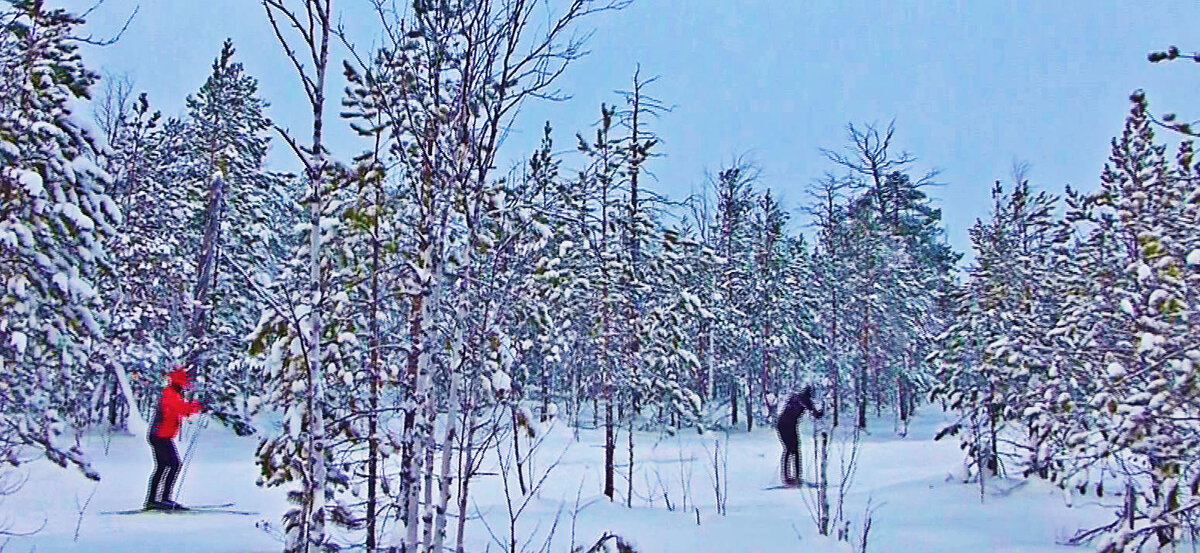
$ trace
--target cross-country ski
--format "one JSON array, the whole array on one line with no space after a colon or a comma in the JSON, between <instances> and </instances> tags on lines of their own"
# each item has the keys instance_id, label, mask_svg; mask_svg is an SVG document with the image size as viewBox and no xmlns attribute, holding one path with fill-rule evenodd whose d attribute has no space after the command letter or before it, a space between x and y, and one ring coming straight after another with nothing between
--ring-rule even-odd
<instances>
[{"instance_id":1,"label":"cross-country ski","mask_svg":"<svg viewBox=\"0 0 1200 553\"><path fill-rule=\"evenodd\" d=\"M215 514L247 515L247 516L260 514L259 513L228 508L232 506L232 504L224 506L190 506L177 509L137 509L114 511L103 511L99 514L108 515L158 514L169 515Z\"/></svg>"},{"instance_id":2,"label":"cross-country ski","mask_svg":"<svg viewBox=\"0 0 1200 553\"><path fill-rule=\"evenodd\" d=\"M189 505L185 507L181 506L177 509L149 509L144 507L140 509L132 509L117 511L104 511L100 514L119 514L160 511L177 512L184 510L192 510L219 509L232 507L234 503L223 503L219 504Z\"/></svg>"}]
</instances>

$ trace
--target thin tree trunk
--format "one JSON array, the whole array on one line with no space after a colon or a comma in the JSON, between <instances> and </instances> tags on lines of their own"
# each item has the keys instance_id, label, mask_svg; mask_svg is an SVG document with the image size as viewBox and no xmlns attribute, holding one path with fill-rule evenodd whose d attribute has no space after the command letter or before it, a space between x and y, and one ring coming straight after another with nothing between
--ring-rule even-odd
<instances>
[{"instance_id":1,"label":"thin tree trunk","mask_svg":"<svg viewBox=\"0 0 1200 553\"><path fill-rule=\"evenodd\" d=\"M870 319L869 308L864 310L863 326L860 343L862 360L860 365L856 398L858 405L858 417L857 424L858 428L866 429L867 423L866 414L869 391L867 387L869 370L871 358L870 353Z\"/></svg>"},{"instance_id":2,"label":"thin tree trunk","mask_svg":"<svg viewBox=\"0 0 1200 553\"><path fill-rule=\"evenodd\" d=\"M762 338L762 363L761 384L761 391L765 406L769 417L773 416L775 410L772 402L768 400L770 392L770 353L769 349L770 321L764 322L764 330Z\"/></svg>"},{"instance_id":3,"label":"thin tree trunk","mask_svg":"<svg viewBox=\"0 0 1200 553\"><path fill-rule=\"evenodd\" d=\"M368 472L366 518L366 543L367 553L374 553L377 545L376 529L378 465L379 459L379 435L378 428L379 406L379 386L380 374L379 361L380 333L378 318L380 310L380 304L378 274L380 269L380 247L379 224L381 197L381 189L376 185L375 194L372 245L371 290L371 303L369 319L370 345L368 437Z\"/></svg>"},{"instance_id":4,"label":"thin tree trunk","mask_svg":"<svg viewBox=\"0 0 1200 553\"><path fill-rule=\"evenodd\" d=\"M607 391L605 399L605 474L604 495L608 497L610 501L614 499L615 491L614 478L615 466L614 452L615 454L615 430L613 416L613 400L611 390L612 386L610 384L606 386Z\"/></svg>"},{"instance_id":5,"label":"thin tree trunk","mask_svg":"<svg viewBox=\"0 0 1200 553\"><path fill-rule=\"evenodd\" d=\"M435 509L434 494L436 471L437 467L435 463L437 443L436 422L436 413L427 420L427 430L425 437L423 471L423 498L425 509L421 517L422 525L422 540L418 545L415 541L411 547L416 552L423 545L427 552L429 547L434 541L433 534L435 522L434 507ZM434 393L429 393L431 399Z\"/></svg>"},{"instance_id":6,"label":"thin tree trunk","mask_svg":"<svg viewBox=\"0 0 1200 553\"><path fill-rule=\"evenodd\" d=\"M747 426L747 432L751 432L753 429L754 417L753 407L754 409L753 396L753 369L749 367L746 370L746 402L745 407Z\"/></svg>"},{"instance_id":7,"label":"thin tree trunk","mask_svg":"<svg viewBox=\"0 0 1200 553\"><path fill-rule=\"evenodd\" d=\"M627 434L628 438L628 462L629 460L628 470L627 507L632 508L633 487L634 477L634 438L633 433L635 416L629 417L629 425Z\"/></svg>"},{"instance_id":8,"label":"thin tree trunk","mask_svg":"<svg viewBox=\"0 0 1200 553\"><path fill-rule=\"evenodd\" d=\"M868 393L866 389L868 380L865 368L860 368L857 403L857 427L863 429L867 428L867 420L866 416L867 408L867 397Z\"/></svg>"},{"instance_id":9,"label":"thin tree trunk","mask_svg":"<svg viewBox=\"0 0 1200 553\"><path fill-rule=\"evenodd\" d=\"M987 399L987 407L989 430L989 450L987 460L987 469L991 471L993 475L998 475L999 471L998 446L998 431L997 424L998 416L994 407L995 389L995 385L990 383Z\"/></svg>"},{"instance_id":10,"label":"thin tree trunk","mask_svg":"<svg viewBox=\"0 0 1200 553\"><path fill-rule=\"evenodd\" d=\"M192 367L197 367L206 356L203 344L206 335L208 314L211 310L211 300L225 192L224 178L216 174L210 181L205 230L197 263L197 271L196 284L193 292L191 318L189 322L188 334L191 346L186 357L187 364Z\"/></svg>"},{"instance_id":11,"label":"thin tree trunk","mask_svg":"<svg viewBox=\"0 0 1200 553\"><path fill-rule=\"evenodd\" d=\"M474 465L474 454L473 441L477 420L477 413L474 402L474 388L468 388L468 395L466 403L466 408L470 414L464 429L465 435L462 445L463 452L460 456L459 468L459 491L457 499L458 514L455 553L466 553L465 546L465 526L467 518L468 496L470 478Z\"/></svg>"},{"instance_id":12,"label":"thin tree trunk","mask_svg":"<svg viewBox=\"0 0 1200 553\"><path fill-rule=\"evenodd\" d=\"M730 377L730 393L732 404L732 419L731 423L735 427L738 423L738 406L739 392L740 392L736 377L732 375Z\"/></svg>"},{"instance_id":13,"label":"thin tree trunk","mask_svg":"<svg viewBox=\"0 0 1200 553\"><path fill-rule=\"evenodd\" d=\"M304 539L304 552L317 553L325 541L325 507L324 487L327 470L325 460L324 382L321 341L323 330L321 315L321 300L323 293L320 276L321 272L320 255L320 176L313 175L313 200L310 221L312 226L310 246L310 280L312 303L310 316L311 328L309 339L308 380L309 394L307 406L310 432L307 447L308 454L307 461L309 478L306 483L304 513L306 523L302 535ZM314 142L320 147L320 128L318 124Z\"/></svg>"},{"instance_id":14,"label":"thin tree trunk","mask_svg":"<svg viewBox=\"0 0 1200 553\"><path fill-rule=\"evenodd\" d=\"M331 8L330 0L326 0L323 10L316 6L321 23L318 57L314 64L316 76L312 102L313 126L312 153L318 159L309 172L312 201L310 208L311 239L310 254L310 281L312 297L310 351L311 415L309 461L312 465L310 488L312 502L311 515L314 530L311 534L306 549L313 553L324 544L325 497L323 492L326 476L325 453L326 453L324 412L325 400L325 389L321 341L323 333L322 305L323 291L321 276L321 228L320 221L324 204L322 196L326 164L324 158L323 129L325 72L327 66Z\"/></svg>"},{"instance_id":15,"label":"thin tree trunk","mask_svg":"<svg viewBox=\"0 0 1200 553\"><path fill-rule=\"evenodd\" d=\"M432 386L433 358L432 341L436 328L433 317L440 305L441 284L439 275L441 267L434 261L430 271L430 281L427 286L429 296L421 305L421 327L419 336L424 337L418 358L418 371L414 393L414 404L418 411L414 417L414 424L411 431L411 451L405 471L406 491L406 533L401 550L414 552L419 545L418 538L420 527L421 474L428 463L432 463L432 452L426 452L426 442L432 434L436 414ZM423 258L434 260L431 252ZM417 439L416 432L421 431L422 436ZM432 250L432 245L426 245L427 249ZM431 484L432 476L427 483Z\"/></svg>"},{"instance_id":16,"label":"thin tree trunk","mask_svg":"<svg viewBox=\"0 0 1200 553\"><path fill-rule=\"evenodd\" d=\"M441 173L438 142L442 121L435 117L427 120L421 143L420 174L415 191L420 207L418 226L420 268L426 271L420 279L419 285L425 297L419 302L420 309L411 325L413 345L409 359L411 372L415 369L412 392L413 402L405 421L405 442L408 447L408 455L402 459L404 475L403 482L407 505L404 511L405 535L401 550L407 553L417 551L420 523L421 475L423 468L432 471L432 452L424 452L426 445L433 447L437 412L434 401L433 378L433 359L437 333L436 318L440 310L444 283L442 275L441 250L445 235L446 215L436 198L438 187L447 183L439 180ZM446 107L440 103L440 66L428 68L431 78L429 95L439 103L433 109ZM432 485L432 475L426 474L426 483ZM416 353L416 363L414 368L411 353ZM426 490L428 497L432 490Z\"/></svg>"},{"instance_id":17,"label":"thin tree trunk","mask_svg":"<svg viewBox=\"0 0 1200 553\"><path fill-rule=\"evenodd\" d=\"M601 330L604 350L601 352L605 406L605 475L604 494L612 501L615 496L614 474L615 470L615 447L616 433L614 417L614 369L612 360L613 354L609 324L611 320L610 305L609 275L604 257L608 252L608 183L601 181L601 238L600 242L601 262ZM603 170L606 175L610 172L607 148L602 154Z\"/></svg>"},{"instance_id":18,"label":"thin tree trunk","mask_svg":"<svg viewBox=\"0 0 1200 553\"><path fill-rule=\"evenodd\" d=\"M569 365L570 369L570 383L569 414L574 436L578 439L578 431L580 423L580 412L581 408L579 378L577 364L573 362Z\"/></svg>"},{"instance_id":19,"label":"thin tree trunk","mask_svg":"<svg viewBox=\"0 0 1200 553\"><path fill-rule=\"evenodd\" d=\"M409 489L417 483L415 477L409 470L414 463L414 431L419 404L417 400L418 379L420 372L422 350L424 341L421 335L425 326L424 320L426 300L424 294L417 294L412 297L409 313L409 325L410 347L407 355L405 377L405 391L410 403L405 406L401 439L401 485L400 495L403 499L400 517L406 527L415 523L415 513L408 512L408 501Z\"/></svg>"},{"instance_id":20,"label":"thin tree trunk","mask_svg":"<svg viewBox=\"0 0 1200 553\"><path fill-rule=\"evenodd\" d=\"M538 420L543 423L547 421L550 401L550 379L548 363L547 364L544 359L541 364L542 374L542 409Z\"/></svg>"},{"instance_id":21,"label":"thin tree trunk","mask_svg":"<svg viewBox=\"0 0 1200 553\"><path fill-rule=\"evenodd\" d=\"M708 362L708 345L707 341L708 329L708 325L707 320L701 318L699 325L699 329L697 341L698 359L700 364L696 369L695 379L700 397L706 401L710 398L708 389L709 387L709 375L711 368Z\"/></svg>"},{"instance_id":22,"label":"thin tree trunk","mask_svg":"<svg viewBox=\"0 0 1200 553\"><path fill-rule=\"evenodd\" d=\"M639 140L639 119L641 107L641 98L640 93L641 83L635 71L632 112L631 139L633 152L630 161L630 193L628 209L628 246L630 250L630 268L627 285L627 322L629 329L629 338L628 355L626 362L627 372L635 382L640 368L639 357L640 348L639 323L639 296L637 290L640 260L640 242L638 230L639 209L638 186L640 167L644 153ZM632 393L632 412L631 417L635 417L639 411L639 392L635 389Z\"/></svg>"},{"instance_id":23,"label":"thin tree trunk","mask_svg":"<svg viewBox=\"0 0 1200 553\"><path fill-rule=\"evenodd\" d=\"M830 512L830 502L828 492L828 434L820 431L820 442L814 433L814 444L817 479L818 530L821 535L829 536Z\"/></svg>"},{"instance_id":24,"label":"thin tree trunk","mask_svg":"<svg viewBox=\"0 0 1200 553\"><path fill-rule=\"evenodd\" d=\"M832 401L832 425L835 429L839 423L841 401L840 388L840 377L837 359L837 312L841 311L835 307L832 321L830 338L828 341L828 353L827 370L828 376L831 382L832 392L831 403ZM834 306L837 306L835 294Z\"/></svg>"},{"instance_id":25,"label":"thin tree trunk","mask_svg":"<svg viewBox=\"0 0 1200 553\"><path fill-rule=\"evenodd\" d=\"M513 449L519 486L522 496L526 495L528 491L524 476L523 463L519 442L519 427L515 406L510 413Z\"/></svg>"},{"instance_id":26,"label":"thin tree trunk","mask_svg":"<svg viewBox=\"0 0 1200 553\"><path fill-rule=\"evenodd\" d=\"M454 443L457 433L457 421L459 409L459 392L461 373L450 374L449 409L447 417L447 423L442 444L442 473L439 485L440 493L436 507L432 504L426 509L434 511L435 521L432 540L427 542L426 553L441 553L445 535L446 517L447 506L451 496L451 473ZM461 343L462 334L460 330L457 343ZM452 361L451 367L459 365Z\"/></svg>"}]
</instances>

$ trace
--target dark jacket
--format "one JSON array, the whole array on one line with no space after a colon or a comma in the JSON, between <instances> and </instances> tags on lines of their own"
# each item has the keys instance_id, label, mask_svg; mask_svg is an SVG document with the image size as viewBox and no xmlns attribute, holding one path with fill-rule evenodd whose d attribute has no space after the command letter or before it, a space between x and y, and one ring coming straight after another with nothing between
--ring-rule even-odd
<instances>
[{"instance_id":1,"label":"dark jacket","mask_svg":"<svg viewBox=\"0 0 1200 553\"><path fill-rule=\"evenodd\" d=\"M794 449L798 443L797 430L797 423L806 411L813 413L814 417L821 418L824 414L813 405L810 390L804 390L789 397L776 425L781 438L790 449Z\"/></svg>"}]
</instances>

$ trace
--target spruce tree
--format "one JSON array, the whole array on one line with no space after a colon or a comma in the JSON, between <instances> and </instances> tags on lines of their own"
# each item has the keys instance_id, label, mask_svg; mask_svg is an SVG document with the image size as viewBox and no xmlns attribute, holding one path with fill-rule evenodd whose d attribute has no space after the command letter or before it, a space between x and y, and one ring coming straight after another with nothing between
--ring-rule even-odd
<instances>
[{"instance_id":1,"label":"spruce tree","mask_svg":"<svg viewBox=\"0 0 1200 553\"><path fill-rule=\"evenodd\" d=\"M75 119L70 103L87 99L98 75L87 69L80 57L75 33L83 20L62 10L48 8L42 0L10 0L3 8L4 27L0 31L0 216L0 278L5 284L0 302L0 351L5 367L0 373L0 417L2 458L8 463L16 459L14 447L33 446L61 466L73 465L95 480L100 476L87 463L78 439L89 412L82 400L99 385L100 368L91 355L103 334L103 303L97 287L101 272L112 269L104 242L114 235L122 216L116 204L104 193L110 177L94 163L97 151L96 141Z\"/></svg>"}]
</instances>

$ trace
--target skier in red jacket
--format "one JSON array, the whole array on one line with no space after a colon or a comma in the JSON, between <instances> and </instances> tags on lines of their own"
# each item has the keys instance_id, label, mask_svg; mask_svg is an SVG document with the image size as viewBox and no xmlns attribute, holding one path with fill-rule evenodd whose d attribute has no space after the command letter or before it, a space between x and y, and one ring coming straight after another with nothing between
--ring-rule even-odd
<instances>
[{"instance_id":1,"label":"skier in red jacket","mask_svg":"<svg viewBox=\"0 0 1200 553\"><path fill-rule=\"evenodd\" d=\"M155 462L155 469L150 480L146 501L144 508L148 510L179 510L185 508L169 498L180 467L180 460L173 439L177 435L182 418L204 410L204 406L198 402L188 401L183 398L183 389L190 386L187 372L182 365L175 365L168 375L169 383L164 389L150 429L147 438L153 450Z\"/></svg>"}]
</instances>

